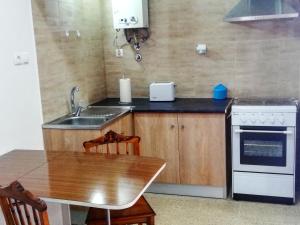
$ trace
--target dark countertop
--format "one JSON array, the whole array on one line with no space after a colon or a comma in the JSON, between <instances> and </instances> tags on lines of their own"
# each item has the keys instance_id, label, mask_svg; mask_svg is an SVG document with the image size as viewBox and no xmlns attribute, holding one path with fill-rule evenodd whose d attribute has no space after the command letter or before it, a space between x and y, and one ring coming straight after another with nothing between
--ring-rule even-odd
<instances>
[{"instance_id":1,"label":"dark countertop","mask_svg":"<svg viewBox=\"0 0 300 225\"><path fill-rule=\"evenodd\" d=\"M133 112L171 112L194 113L225 113L232 99L220 100L216 100L209 98L178 98L173 102L150 102L148 98L133 98L133 102L129 104L119 104L119 98L108 98L93 104L92 106L134 106Z\"/></svg>"}]
</instances>

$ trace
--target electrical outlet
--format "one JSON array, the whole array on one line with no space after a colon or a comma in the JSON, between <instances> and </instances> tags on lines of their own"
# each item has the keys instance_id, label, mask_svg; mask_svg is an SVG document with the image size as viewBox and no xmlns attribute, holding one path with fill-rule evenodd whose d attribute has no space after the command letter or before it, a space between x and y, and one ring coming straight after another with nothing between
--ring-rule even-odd
<instances>
[{"instance_id":1,"label":"electrical outlet","mask_svg":"<svg viewBox=\"0 0 300 225\"><path fill-rule=\"evenodd\" d=\"M15 52L14 59L13 58L14 65L20 66L18 65L24 65L29 64L29 53L27 52L17 52L16 54Z\"/></svg>"},{"instance_id":2,"label":"electrical outlet","mask_svg":"<svg viewBox=\"0 0 300 225\"><path fill-rule=\"evenodd\" d=\"M122 48L118 48L117 50L116 48L116 57L123 57L124 53Z\"/></svg>"}]
</instances>

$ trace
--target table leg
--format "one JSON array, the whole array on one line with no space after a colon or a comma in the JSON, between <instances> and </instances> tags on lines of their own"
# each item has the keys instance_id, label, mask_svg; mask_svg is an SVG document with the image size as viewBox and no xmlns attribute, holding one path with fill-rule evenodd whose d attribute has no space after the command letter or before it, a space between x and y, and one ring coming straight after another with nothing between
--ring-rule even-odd
<instances>
[{"instance_id":1,"label":"table leg","mask_svg":"<svg viewBox=\"0 0 300 225\"><path fill-rule=\"evenodd\" d=\"M71 223L70 210L69 205L60 203L49 202L45 202L47 203L47 208L49 217L49 221L51 225L71 225Z\"/></svg>"},{"instance_id":2,"label":"table leg","mask_svg":"<svg viewBox=\"0 0 300 225\"><path fill-rule=\"evenodd\" d=\"M110 211L111 210L107 209L107 225L111 225Z\"/></svg>"},{"instance_id":3,"label":"table leg","mask_svg":"<svg viewBox=\"0 0 300 225\"><path fill-rule=\"evenodd\" d=\"M63 204L61 205L62 209L62 215L63 223L64 225L68 225L71 224L71 218L70 205L66 204Z\"/></svg>"},{"instance_id":4,"label":"table leg","mask_svg":"<svg viewBox=\"0 0 300 225\"><path fill-rule=\"evenodd\" d=\"M0 206L0 224L6 224L3 213L2 214L2 210Z\"/></svg>"}]
</instances>

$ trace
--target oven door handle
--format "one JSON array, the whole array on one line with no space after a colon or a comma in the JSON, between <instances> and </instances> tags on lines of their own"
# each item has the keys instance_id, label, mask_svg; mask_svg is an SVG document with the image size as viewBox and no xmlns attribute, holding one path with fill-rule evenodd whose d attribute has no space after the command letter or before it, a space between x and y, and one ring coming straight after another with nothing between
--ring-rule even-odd
<instances>
[{"instance_id":1,"label":"oven door handle","mask_svg":"<svg viewBox=\"0 0 300 225\"><path fill-rule=\"evenodd\" d=\"M236 128L235 133L262 133L277 134L293 134L293 132L291 131L278 131L262 130L249 130L237 129Z\"/></svg>"}]
</instances>

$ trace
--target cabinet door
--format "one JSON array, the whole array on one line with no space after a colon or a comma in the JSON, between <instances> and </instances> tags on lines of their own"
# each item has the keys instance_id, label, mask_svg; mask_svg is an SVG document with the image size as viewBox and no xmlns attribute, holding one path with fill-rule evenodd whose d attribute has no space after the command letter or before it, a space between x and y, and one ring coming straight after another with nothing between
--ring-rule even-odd
<instances>
[{"instance_id":1,"label":"cabinet door","mask_svg":"<svg viewBox=\"0 0 300 225\"><path fill-rule=\"evenodd\" d=\"M114 130L115 132L122 133L125 135L133 135L133 124L132 113L124 116L109 124L101 130L79 130L71 129L73 130L55 129L43 129L44 139L44 146L46 150L51 151L84 151L83 145L82 145L84 141L87 141L92 139L97 138L103 135L110 130Z\"/></svg>"},{"instance_id":2,"label":"cabinet door","mask_svg":"<svg viewBox=\"0 0 300 225\"><path fill-rule=\"evenodd\" d=\"M73 130L53 129L43 129L44 142L44 146L45 150L50 151L76 151L83 152L84 150L83 145L82 145L84 141L90 140L99 137L101 134L99 130Z\"/></svg>"},{"instance_id":3,"label":"cabinet door","mask_svg":"<svg viewBox=\"0 0 300 225\"><path fill-rule=\"evenodd\" d=\"M102 129L101 130L101 136L105 135L107 132L111 130L120 134L122 134L126 136L130 136L134 135L133 122L133 116L130 112L130 114L124 116L113 122ZM116 144L109 144L109 150L111 154L117 153ZM125 145L119 145L119 150L120 154L126 154L126 150ZM106 145L104 145L97 148L101 151L99 152L106 152ZM129 152L133 153L133 147L134 146L130 145L127 147L129 148Z\"/></svg>"},{"instance_id":4,"label":"cabinet door","mask_svg":"<svg viewBox=\"0 0 300 225\"><path fill-rule=\"evenodd\" d=\"M112 130L116 132L124 135L129 136L133 135L133 117L131 113L129 114L124 116L113 122L102 129L101 130L101 134L103 135L107 133L108 131Z\"/></svg>"},{"instance_id":5,"label":"cabinet door","mask_svg":"<svg viewBox=\"0 0 300 225\"><path fill-rule=\"evenodd\" d=\"M184 113L178 114L179 134L180 173L180 180L181 184L206 185L211 186L224 187L226 183L226 162L225 164L226 157L225 134L225 114L193 114Z\"/></svg>"},{"instance_id":6,"label":"cabinet door","mask_svg":"<svg viewBox=\"0 0 300 225\"><path fill-rule=\"evenodd\" d=\"M166 166L164 170L161 174L156 180L156 182L165 183L179 183L179 164L178 141L178 127L177 114L167 113L135 113L134 116L135 131L135 135L140 136L141 138L141 155L145 156L149 156L161 158L166 160Z\"/></svg>"}]
</instances>

